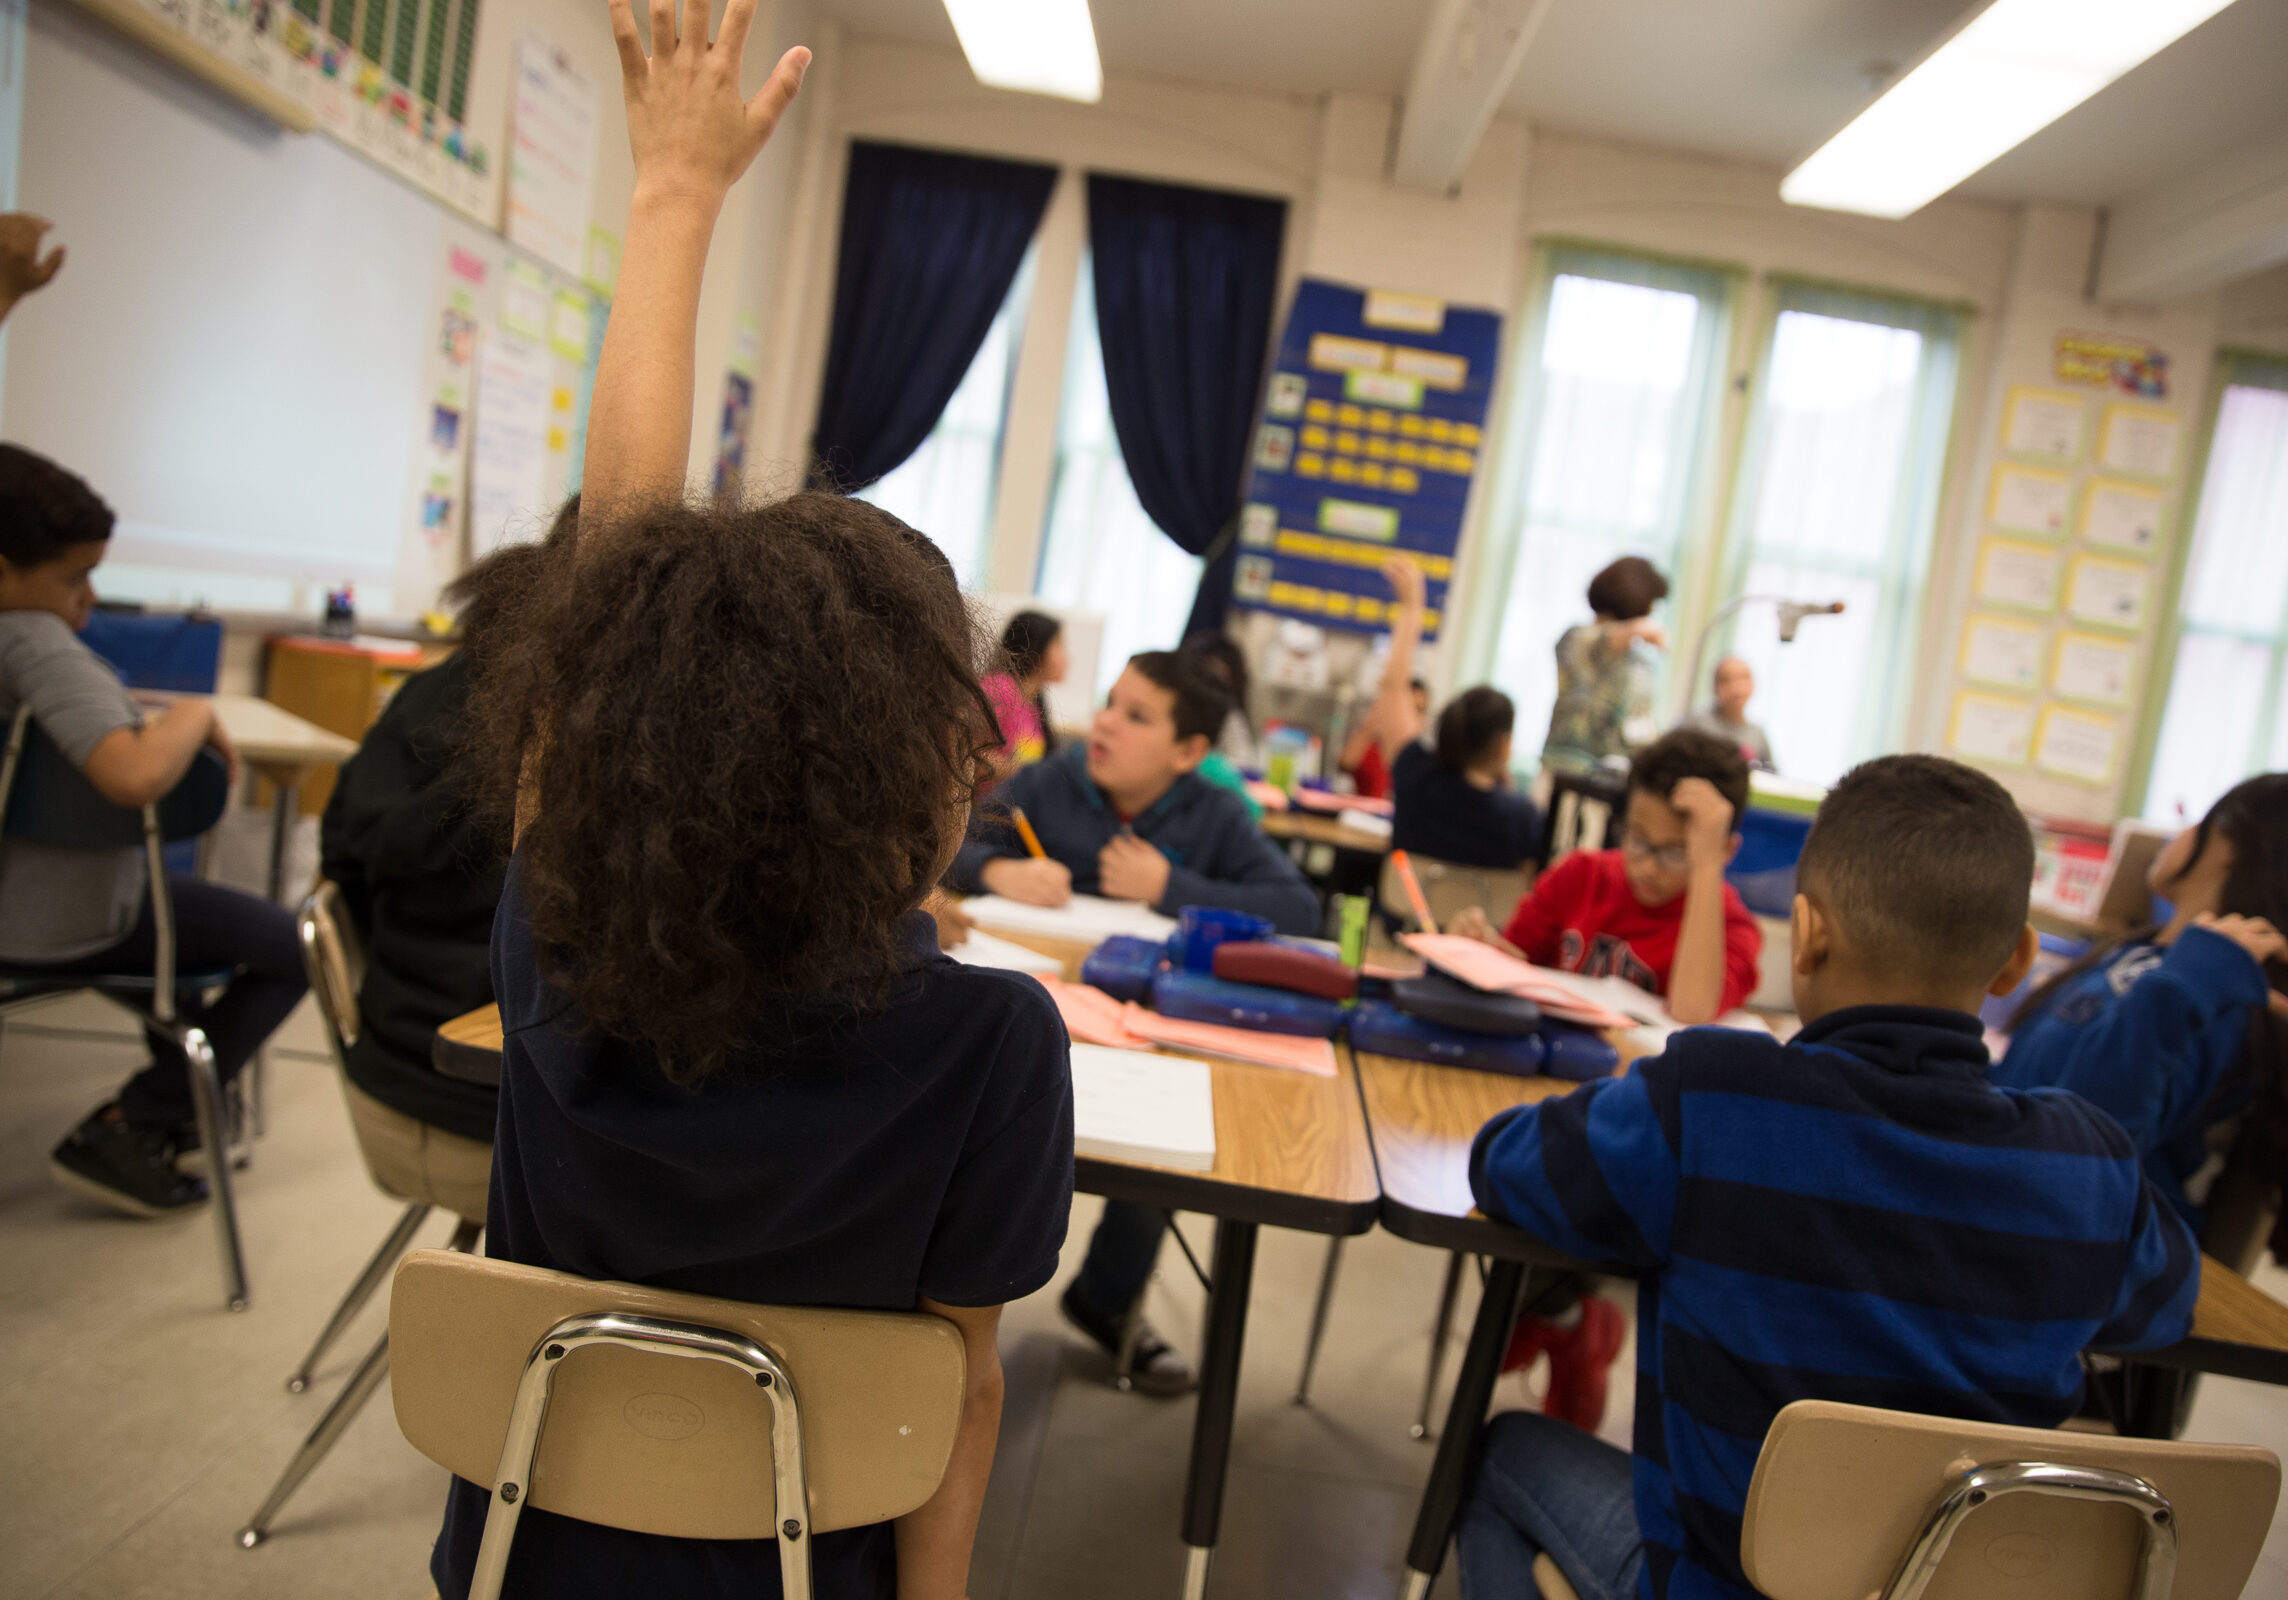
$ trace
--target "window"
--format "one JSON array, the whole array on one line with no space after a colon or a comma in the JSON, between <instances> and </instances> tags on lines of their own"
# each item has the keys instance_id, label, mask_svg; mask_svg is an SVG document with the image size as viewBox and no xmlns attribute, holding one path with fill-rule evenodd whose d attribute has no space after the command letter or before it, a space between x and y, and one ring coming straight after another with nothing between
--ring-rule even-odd
<instances>
[{"instance_id":1,"label":"window","mask_svg":"<svg viewBox=\"0 0 2288 1600\"><path fill-rule=\"evenodd\" d=\"M1728 623L1731 649L1754 666L1758 691L1749 715L1767 730L1783 771L1830 783L1855 762L1899 747L1956 384L1957 314L1942 308L1802 285L1783 285L1735 503L1723 594L1845 602L1844 615L1809 618L1793 643L1781 645L1770 607L1751 605ZM1694 703L1707 693L1703 683L1687 687Z\"/></svg>"},{"instance_id":2,"label":"window","mask_svg":"<svg viewBox=\"0 0 2288 1600\"><path fill-rule=\"evenodd\" d=\"M1076 284L1064 383L1056 465L1036 592L1052 604L1090 610L1104 616L1098 689L1105 689L1131 655L1145 650L1174 647L1192 610L1203 562L1177 545L1152 522L1138 502L1120 452L1111 417L1096 320L1091 263L1084 254Z\"/></svg>"},{"instance_id":3,"label":"window","mask_svg":"<svg viewBox=\"0 0 2288 1600\"><path fill-rule=\"evenodd\" d=\"M2288 767L2288 536L2288 361L2234 357L2228 363L2182 589L2168 697L2159 730L2143 804L2144 815L2157 822L2195 822L2223 792L2246 775Z\"/></svg>"},{"instance_id":4,"label":"window","mask_svg":"<svg viewBox=\"0 0 2288 1600\"><path fill-rule=\"evenodd\" d=\"M930 434L908 459L857 494L925 533L944 551L964 589L980 587L986 573L1007 404L1034 273L1038 244L1028 249L1002 305L963 378Z\"/></svg>"},{"instance_id":5,"label":"window","mask_svg":"<svg viewBox=\"0 0 2288 1600\"><path fill-rule=\"evenodd\" d=\"M1716 273L1575 248L1551 252L1543 316L1528 336L1527 383L1510 455L1522 465L1502 523L1511 529L1504 568L1489 571L1479 593L1499 601L1499 613L1472 615L1469 639L1479 647L1469 664L1510 693L1520 707L1520 743L1538 750L1539 724L1556 697L1555 644L1564 629L1588 619L1584 594L1591 576L1618 556L1637 553L1672 575L1694 489L1695 466L1722 350L1726 281Z\"/></svg>"}]
</instances>

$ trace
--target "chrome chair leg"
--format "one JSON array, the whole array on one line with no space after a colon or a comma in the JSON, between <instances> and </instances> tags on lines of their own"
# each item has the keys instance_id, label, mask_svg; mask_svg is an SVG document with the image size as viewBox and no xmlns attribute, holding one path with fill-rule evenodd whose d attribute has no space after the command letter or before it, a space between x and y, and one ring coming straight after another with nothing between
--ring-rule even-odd
<instances>
[{"instance_id":1,"label":"chrome chair leg","mask_svg":"<svg viewBox=\"0 0 2288 1600\"><path fill-rule=\"evenodd\" d=\"M312 1347L289 1378L285 1387L292 1393L306 1392L315 1366L388 1275L399 1258L407 1250L432 1208L427 1202L415 1202L409 1205L344 1297Z\"/></svg>"},{"instance_id":2,"label":"chrome chair leg","mask_svg":"<svg viewBox=\"0 0 2288 1600\"><path fill-rule=\"evenodd\" d=\"M265 1539L277 1514L314 1468L328 1454L386 1377L388 1368L388 1338L385 1332L364 1358L345 1387L304 1441L265 1501L236 1536L242 1548L252 1549Z\"/></svg>"},{"instance_id":3,"label":"chrome chair leg","mask_svg":"<svg viewBox=\"0 0 2288 1600\"><path fill-rule=\"evenodd\" d=\"M1430 1423L1445 1356L1465 1257L1460 1251L1450 1253L1433 1330L1424 1387L1417 1419L1409 1430L1410 1436L1420 1441L1431 1438Z\"/></svg>"},{"instance_id":4,"label":"chrome chair leg","mask_svg":"<svg viewBox=\"0 0 2288 1600\"><path fill-rule=\"evenodd\" d=\"M1328 1317L1345 1239L1339 1235L1328 1239L1328 1248L1316 1299L1302 1365L1293 1401L1297 1405L1308 1405L1310 1385Z\"/></svg>"},{"instance_id":5,"label":"chrome chair leg","mask_svg":"<svg viewBox=\"0 0 2288 1600\"><path fill-rule=\"evenodd\" d=\"M212 1049L202 1029L170 1021L157 1023L173 1038L186 1060L195 1116L204 1150L209 1153L206 1178L224 1278L226 1310L243 1312L249 1304L249 1291L228 1148L224 1099Z\"/></svg>"},{"instance_id":6,"label":"chrome chair leg","mask_svg":"<svg viewBox=\"0 0 2288 1600\"><path fill-rule=\"evenodd\" d=\"M257 1051L241 1075L246 1083L245 1106L249 1136L248 1142L250 1153L253 1140L267 1136L267 1086L270 1051L267 1044Z\"/></svg>"}]
</instances>

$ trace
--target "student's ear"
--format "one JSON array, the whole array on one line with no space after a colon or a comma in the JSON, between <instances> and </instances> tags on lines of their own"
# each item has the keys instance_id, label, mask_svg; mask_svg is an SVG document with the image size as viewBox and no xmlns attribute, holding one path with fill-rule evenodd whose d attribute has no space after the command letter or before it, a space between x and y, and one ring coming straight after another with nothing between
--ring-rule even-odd
<instances>
[{"instance_id":1,"label":"student's ear","mask_svg":"<svg viewBox=\"0 0 2288 1600\"><path fill-rule=\"evenodd\" d=\"M2009 960L1989 985L1987 991L1992 996L2005 996L2016 990L2025 979L2039 954L2040 948L2038 932L2030 922L2022 926L2017 943Z\"/></svg>"},{"instance_id":2,"label":"student's ear","mask_svg":"<svg viewBox=\"0 0 2288 1600\"><path fill-rule=\"evenodd\" d=\"M1811 977L1824 965L1830 954L1830 930L1825 912L1800 892L1794 898L1791 911L1792 968L1797 975Z\"/></svg>"},{"instance_id":3,"label":"student's ear","mask_svg":"<svg viewBox=\"0 0 2288 1600\"><path fill-rule=\"evenodd\" d=\"M1196 735L1177 741L1174 750L1174 767L1178 774L1191 773L1206 759L1211 747L1209 739L1203 735Z\"/></svg>"}]
</instances>

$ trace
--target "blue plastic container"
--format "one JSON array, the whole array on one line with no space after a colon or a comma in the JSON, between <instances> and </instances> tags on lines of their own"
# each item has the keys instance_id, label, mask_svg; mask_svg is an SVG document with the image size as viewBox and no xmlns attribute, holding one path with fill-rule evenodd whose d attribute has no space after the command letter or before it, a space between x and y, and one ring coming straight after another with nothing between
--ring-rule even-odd
<instances>
[{"instance_id":1,"label":"blue plastic container","mask_svg":"<svg viewBox=\"0 0 2288 1600\"><path fill-rule=\"evenodd\" d=\"M1081 972L1082 980L1119 1000L1142 1002L1148 998L1154 977L1166 954L1160 941L1131 936L1116 935L1106 938L1085 958Z\"/></svg>"},{"instance_id":2,"label":"blue plastic container","mask_svg":"<svg viewBox=\"0 0 2288 1600\"><path fill-rule=\"evenodd\" d=\"M1411 1016L1386 1003L1365 1000L1353 1008L1349 1038L1357 1051L1522 1077L1543 1076L1546 1072L1547 1045L1539 1032L1506 1037L1452 1028Z\"/></svg>"},{"instance_id":3,"label":"blue plastic container","mask_svg":"<svg viewBox=\"0 0 2288 1600\"><path fill-rule=\"evenodd\" d=\"M1600 1032L1544 1017L1540 1037L1545 1049L1544 1073L1551 1077L1584 1082L1611 1076L1619 1064L1618 1050Z\"/></svg>"},{"instance_id":4,"label":"blue plastic container","mask_svg":"<svg viewBox=\"0 0 2288 1600\"><path fill-rule=\"evenodd\" d=\"M1274 937L1277 928L1268 919L1242 912L1195 906L1182 908L1178 919L1179 925L1169 944L1169 954L1184 970L1203 975L1212 974L1214 948L1218 943L1263 941Z\"/></svg>"},{"instance_id":5,"label":"blue plastic container","mask_svg":"<svg viewBox=\"0 0 2288 1600\"><path fill-rule=\"evenodd\" d=\"M1324 1038L1332 1037L1343 1024L1346 1009L1342 1002L1258 985L1234 983L1172 967L1159 972L1152 984L1152 1004L1156 1010L1169 1017L1280 1034Z\"/></svg>"},{"instance_id":6,"label":"blue plastic container","mask_svg":"<svg viewBox=\"0 0 2288 1600\"><path fill-rule=\"evenodd\" d=\"M1796 866L1813 822L1808 816L1750 806L1739 821L1740 847L1725 875L1751 910L1765 916L1786 917L1791 914L1795 888Z\"/></svg>"}]
</instances>

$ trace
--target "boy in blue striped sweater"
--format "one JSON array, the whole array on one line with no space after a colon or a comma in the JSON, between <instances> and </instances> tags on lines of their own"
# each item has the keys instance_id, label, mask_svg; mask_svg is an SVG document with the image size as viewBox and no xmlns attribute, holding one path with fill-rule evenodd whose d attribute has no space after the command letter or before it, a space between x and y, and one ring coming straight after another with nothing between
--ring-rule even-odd
<instances>
[{"instance_id":1,"label":"boy in blue striped sweater","mask_svg":"<svg viewBox=\"0 0 2288 1600\"><path fill-rule=\"evenodd\" d=\"M1547 1551L1584 1599L1754 1600L1739 1561L1740 1515L1770 1420L1793 1399L1820 1398L2021 1425L2054 1426L2074 1412L2082 1387L2081 1350L2158 1348L2184 1336L2198 1289L2198 1249L2116 1122L2069 1092L2001 1090L1988 1083L1978 1001L2016 987L2037 947L2026 917L2034 853L2024 817L1992 778L1936 757L1900 755L1859 766L1828 795L1801 858L1793 917L1793 994L1805 1027L1789 1045L1743 1031L1690 1029L1627 1074L1494 1119L1472 1149L1472 1184L1480 1205L1571 1254L1639 1274L1638 1384L1633 1457L1549 1417L1515 1412L1494 1419L1459 1532L1464 1600L1523 1600L1534 1554Z\"/></svg>"}]
</instances>

